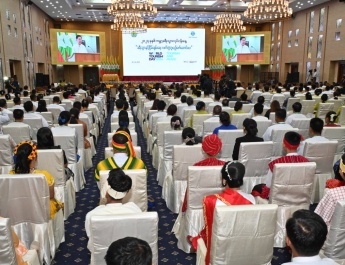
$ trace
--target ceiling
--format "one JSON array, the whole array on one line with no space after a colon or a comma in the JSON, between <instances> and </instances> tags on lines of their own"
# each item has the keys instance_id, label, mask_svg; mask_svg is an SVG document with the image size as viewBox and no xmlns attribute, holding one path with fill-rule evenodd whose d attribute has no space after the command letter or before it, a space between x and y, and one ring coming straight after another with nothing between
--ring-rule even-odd
<instances>
[{"instance_id":1,"label":"ceiling","mask_svg":"<svg viewBox=\"0 0 345 265\"><path fill-rule=\"evenodd\" d=\"M215 16L220 13L226 11L230 11L242 13L247 9L248 3L253 0L231 0L231 6L227 0L153 0L158 12L157 16L153 17L144 17L146 22L168 22L199 23L211 23L215 20ZM37 6L53 19L57 21L81 21L104 22L111 22L114 17L108 16L107 9L112 0L30 0ZM328 1L330 0L290 0L289 3L294 13Z\"/></svg>"}]
</instances>

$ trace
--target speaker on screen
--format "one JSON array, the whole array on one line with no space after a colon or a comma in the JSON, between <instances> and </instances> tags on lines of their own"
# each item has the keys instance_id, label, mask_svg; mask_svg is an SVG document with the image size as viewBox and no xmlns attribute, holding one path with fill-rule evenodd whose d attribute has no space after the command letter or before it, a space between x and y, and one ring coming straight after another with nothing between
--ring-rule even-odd
<instances>
[{"instance_id":1,"label":"speaker on screen","mask_svg":"<svg viewBox=\"0 0 345 265\"><path fill-rule=\"evenodd\" d=\"M36 73L36 87L40 87L44 86L44 74L42 73Z\"/></svg>"}]
</instances>

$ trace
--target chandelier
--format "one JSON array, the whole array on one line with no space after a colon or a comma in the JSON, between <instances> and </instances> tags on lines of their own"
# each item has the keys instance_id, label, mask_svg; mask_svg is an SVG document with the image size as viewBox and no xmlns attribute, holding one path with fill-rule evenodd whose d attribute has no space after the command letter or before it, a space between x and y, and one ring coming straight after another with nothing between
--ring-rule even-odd
<instances>
[{"instance_id":1,"label":"chandelier","mask_svg":"<svg viewBox=\"0 0 345 265\"><path fill-rule=\"evenodd\" d=\"M246 26L243 26L243 22L241 19L241 15L233 13L225 13L216 16L216 20L214 21L214 25L215 26L211 27L211 31L215 33L221 33L234 32L234 33L238 32L242 32L246 30Z\"/></svg>"},{"instance_id":2,"label":"chandelier","mask_svg":"<svg viewBox=\"0 0 345 265\"><path fill-rule=\"evenodd\" d=\"M119 13L116 17L113 22L113 25L111 25L111 29L117 31L122 31L123 33L130 34L144 33L147 31L147 27L144 23L144 19L142 18L140 13Z\"/></svg>"},{"instance_id":3,"label":"chandelier","mask_svg":"<svg viewBox=\"0 0 345 265\"><path fill-rule=\"evenodd\" d=\"M248 8L244 13L244 17L247 19L257 21L265 21L278 20L287 18L291 17L292 13L292 8L289 8L289 4L288 1L284 0L254 0L254 1L248 4Z\"/></svg>"},{"instance_id":4,"label":"chandelier","mask_svg":"<svg viewBox=\"0 0 345 265\"><path fill-rule=\"evenodd\" d=\"M153 6L153 0L112 0L112 2L110 6L108 6L107 11L109 15L116 16L120 13L126 13L139 12L141 15L146 16L155 16L157 13L157 8Z\"/></svg>"}]
</instances>

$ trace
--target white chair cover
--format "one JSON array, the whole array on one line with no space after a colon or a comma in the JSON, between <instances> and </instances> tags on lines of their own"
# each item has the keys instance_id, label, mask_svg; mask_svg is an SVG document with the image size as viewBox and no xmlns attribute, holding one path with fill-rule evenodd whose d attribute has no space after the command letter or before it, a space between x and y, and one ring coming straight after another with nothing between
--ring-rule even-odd
<instances>
[{"instance_id":1,"label":"white chair cover","mask_svg":"<svg viewBox=\"0 0 345 265\"><path fill-rule=\"evenodd\" d=\"M60 201L64 203L64 216L65 220L73 213L76 206L76 202L75 193L74 183L72 178L66 181L64 166L63 151L60 149L50 149L48 150L38 150L37 161L37 168L43 170L47 170L54 178L54 184L55 198Z\"/></svg>"},{"instance_id":2,"label":"white chair cover","mask_svg":"<svg viewBox=\"0 0 345 265\"><path fill-rule=\"evenodd\" d=\"M313 190L312 198L312 202L316 203L320 201L323 196L327 180L331 178L333 162L337 147L338 143L337 141L326 141L322 142L306 142L305 145L303 155L305 157L311 162L315 162L317 166Z\"/></svg>"},{"instance_id":3,"label":"white chair cover","mask_svg":"<svg viewBox=\"0 0 345 265\"><path fill-rule=\"evenodd\" d=\"M151 248L153 257L153 264L158 264L158 216L157 212L143 212L145 213L126 214L110 216L91 216L91 232L90 238L93 243L91 247L91 265L106 265L104 258L107 250L111 243L119 239L130 236L131 237L135 237L147 241Z\"/></svg>"},{"instance_id":4,"label":"white chair cover","mask_svg":"<svg viewBox=\"0 0 345 265\"><path fill-rule=\"evenodd\" d=\"M264 104L269 106L272 98L273 96L273 94L268 94L264 93L260 96L262 96L266 99L265 100Z\"/></svg>"},{"instance_id":5,"label":"white chair cover","mask_svg":"<svg viewBox=\"0 0 345 265\"><path fill-rule=\"evenodd\" d=\"M138 140L137 132L136 132L132 130L130 132L132 140L132 145L134 146L138 146L138 142L137 138ZM110 132L112 133L108 133L108 137L109 147L112 147L112 136L113 136L115 132Z\"/></svg>"},{"instance_id":6,"label":"white chair cover","mask_svg":"<svg viewBox=\"0 0 345 265\"><path fill-rule=\"evenodd\" d=\"M190 253L190 245L186 239L187 235L196 236L200 232L204 225L203 210L203 197L212 194L220 193L223 189L221 186L221 170L222 166L206 166L200 167L190 166L188 169L188 175L187 186L188 190L187 197L187 209L185 213L179 212L178 218L176 220L173 228L173 232L178 240L177 247L187 253Z\"/></svg>"},{"instance_id":7,"label":"white chair cover","mask_svg":"<svg viewBox=\"0 0 345 265\"><path fill-rule=\"evenodd\" d=\"M288 218L290 218L295 211L301 209L309 209L311 198L316 167L316 163L312 162L306 163L280 163L274 165L271 189L269 199L270 204L278 204L278 214L275 233L274 246L280 248L285 247L285 236L286 232L285 225Z\"/></svg>"},{"instance_id":8,"label":"white chair cover","mask_svg":"<svg viewBox=\"0 0 345 265\"><path fill-rule=\"evenodd\" d=\"M283 156L283 141L285 133L291 131L299 132L300 131L296 128L292 128L288 129L273 129L271 139L272 140L274 145L273 148L273 155L272 160L279 157Z\"/></svg>"},{"instance_id":9,"label":"white chair cover","mask_svg":"<svg viewBox=\"0 0 345 265\"><path fill-rule=\"evenodd\" d=\"M345 127L324 127L322 131L322 136L330 140L334 140L338 141L338 143L335 155L333 163L334 162L340 159L340 158L344 152L345 148Z\"/></svg>"},{"instance_id":10,"label":"white chair cover","mask_svg":"<svg viewBox=\"0 0 345 265\"><path fill-rule=\"evenodd\" d=\"M253 108L255 104L243 104L242 110L246 113L249 113L252 108Z\"/></svg>"},{"instance_id":11,"label":"white chair cover","mask_svg":"<svg viewBox=\"0 0 345 265\"><path fill-rule=\"evenodd\" d=\"M74 178L75 190L77 192L84 188L84 185L86 182L84 174L83 161L81 157L78 162L76 156L76 151L75 134L70 134L68 135L53 135L55 144L61 146L61 147L65 152L68 162L68 167L72 170L74 174Z\"/></svg>"},{"instance_id":12,"label":"white chair cover","mask_svg":"<svg viewBox=\"0 0 345 265\"><path fill-rule=\"evenodd\" d=\"M28 140L30 141L31 139L30 134L31 136L31 129L29 125L25 124L24 124L20 126L13 126L10 124L2 126L2 128L3 134L7 134L11 135L12 139L18 144L23 141Z\"/></svg>"},{"instance_id":13,"label":"white chair cover","mask_svg":"<svg viewBox=\"0 0 345 265\"><path fill-rule=\"evenodd\" d=\"M151 135L149 135L147 142L148 147L147 145L148 150L152 155L152 163L155 168L158 169L159 165L159 147L163 147L163 140L164 132L167 131L171 131L172 129L170 123L171 122L160 122L156 125L157 127L157 135L158 136L154 137ZM156 139L156 144L155 142Z\"/></svg>"},{"instance_id":14,"label":"white chair cover","mask_svg":"<svg viewBox=\"0 0 345 265\"><path fill-rule=\"evenodd\" d=\"M315 103L316 105L316 100L301 100L302 108L301 113L307 116L308 114L308 118L310 115L313 115L314 109Z\"/></svg>"},{"instance_id":15,"label":"white chair cover","mask_svg":"<svg viewBox=\"0 0 345 265\"><path fill-rule=\"evenodd\" d=\"M277 100L282 108L283 102L284 104L285 97L284 95L280 93L276 93L275 95L274 93L271 99L271 103L273 100Z\"/></svg>"},{"instance_id":16,"label":"white chair cover","mask_svg":"<svg viewBox=\"0 0 345 265\"><path fill-rule=\"evenodd\" d=\"M93 137L90 136L90 130L91 132L89 125L89 118L87 117L80 117L79 119L87 124L87 136L84 138L89 141L91 147L87 149L84 149L85 157L85 168L86 170L92 167L92 158L95 154L96 156L96 150L94 141Z\"/></svg>"},{"instance_id":17,"label":"white chair cover","mask_svg":"<svg viewBox=\"0 0 345 265\"><path fill-rule=\"evenodd\" d=\"M203 122L203 136L205 136L209 134L212 134L215 128L219 127L222 124L218 121L207 121L207 120Z\"/></svg>"},{"instance_id":18,"label":"white chair cover","mask_svg":"<svg viewBox=\"0 0 345 265\"><path fill-rule=\"evenodd\" d=\"M13 153L14 147L12 146L10 138L11 136L7 134L3 135L0 135L0 173L5 174L9 173L9 172L12 168L14 164L13 157Z\"/></svg>"},{"instance_id":19,"label":"white chair cover","mask_svg":"<svg viewBox=\"0 0 345 265\"><path fill-rule=\"evenodd\" d=\"M50 212L49 189L44 175L40 174L30 174L8 175L4 174L0 176L0 193L3 198L9 198L6 200L0 200L0 215L10 218L11 224L19 238L29 250L32 241L39 242L39 259L49 265L51 261L51 257L54 257L55 251L64 238L64 227L62 210L57 213L54 220L50 220Z\"/></svg>"},{"instance_id":20,"label":"white chair cover","mask_svg":"<svg viewBox=\"0 0 345 265\"><path fill-rule=\"evenodd\" d=\"M132 202L136 204L143 212L146 211L148 206L147 201L147 171L143 169L138 170L124 170L125 174L127 174L132 180L132 188L123 199L123 203ZM105 204L105 198L107 187L107 180L109 176L109 170L102 171L100 173L100 200L101 204Z\"/></svg>"},{"instance_id":21,"label":"white chair cover","mask_svg":"<svg viewBox=\"0 0 345 265\"><path fill-rule=\"evenodd\" d=\"M286 111L292 111L292 105L297 102L299 102L302 100L299 98L290 98L292 97L288 98L287 107L286 106Z\"/></svg>"},{"instance_id":22,"label":"white chair cover","mask_svg":"<svg viewBox=\"0 0 345 265\"><path fill-rule=\"evenodd\" d=\"M42 119L40 118L24 118L23 122L29 125L31 129L31 132L32 140L36 141L37 139L37 131L41 128L43 127Z\"/></svg>"},{"instance_id":23,"label":"white chair cover","mask_svg":"<svg viewBox=\"0 0 345 265\"><path fill-rule=\"evenodd\" d=\"M317 114L317 117L324 120L326 115L328 112L333 110L334 104L332 103L320 103L319 106Z\"/></svg>"},{"instance_id":24,"label":"white chair cover","mask_svg":"<svg viewBox=\"0 0 345 265\"><path fill-rule=\"evenodd\" d=\"M52 126L54 124L54 120L52 112L41 112L40 115L42 115L43 118L45 118L49 125L50 126Z\"/></svg>"},{"instance_id":25,"label":"white chair cover","mask_svg":"<svg viewBox=\"0 0 345 265\"><path fill-rule=\"evenodd\" d=\"M112 114L111 119L111 123L118 123L118 116L113 116ZM133 116L131 115L128 116L130 122L134 122Z\"/></svg>"},{"instance_id":26,"label":"white chair cover","mask_svg":"<svg viewBox=\"0 0 345 265\"><path fill-rule=\"evenodd\" d=\"M345 126L345 106L342 106L341 109L339 117L339 124L343 126L344 124Z\"/></svg>"},{"instance_id":27,"label":"white chair cover","mask_svg":"<svg viewBox=\"0 0 345 265\"><path fill-rule=\"evenodd\" d=\"M194 165L195 163L204 159L204 156L201 149L201 145L188 146L184 145L173 145L173 160L172 164L173 168L171 174L167 174L164 180L162 192L162 198L165 199L168 209L177 214L184 199L185 194L187 186L188 167Z\"/></svg>"},{"instance_id":28,"label":"white chair cover","mask_svg":"<svg viewBox=\"0 0 345 265\"><path fill-rule=\"evenodd\" d=\"M257 137L263 137L263 135L267 129L268 127L272 125L272 121L270 120L258 120L260 121L256 121L257 125L258 133L257 132Z\"/></svg>"},{"instance_id":29,"label":"white chair cover","mask_svg":"<svg viewBox=\"0 0 345 265\"><path fill-rule=\"evenodd\" d=\"M251 193L253 187L258 184L265 182L267 174L269 169L268 164L271 160L273 152L273 141L268 141L266 142L255 142L241 143L239 153L239 160L246 168L242 186L241 190L247 193Z\"/></svg>"},{"instance_id":30,"label":"white chair cover","mask_svg":"<svg viewBox=\"0 0 345 265\"><path fill-rule=\"evenodd\" d=\"M345 236L345 200L341 200L337 202L332 219L330 225L329 231L327 237L327 239L324 245L324 254L328 257L334 259L340 259L345 260L345 250L344 246Z\"/></svg>"},{"instance_id":31,"label":"white chair cover","mask_svg":"<svg viewBox=\"0 0 345 265\"><path fill-rule=\"evenodd\" d=\"M182 143L182 131L165 131L163 135L163 145L162 150L159 154L159 159L157 177L158 184L163 187L164 180L167 174L171 174L172 166L172 160L173 146L176 145L181 145Z\"/></svg>"},{"instance_id":32,"label":"white chair cover","mask_svg":"<svg viewBox=\"0 0 345 265\"><path fill-rule=\"evenodd\" d=\"M249 113L245 113L241 114L233 114L232 117L231 124L235 126L239 129L243 127L243 121L247 118L251 118L251 114Z\"/></svg>"},{"instance_id":33,"label":"white chair cover","mask_svg":"<svg viewBox=\"0 0 345 265\"><path fill-rule=\"evenodd\" d=\"M113 148L114 147L107 147L106 146L104 155L105 159L113 156L114 155ZM137 158L141 159L141 147L139 146L133 146Z\"/></svg>"},{"instance_id":34,"label":"white chair cover","mask_svg":"<svg viewBox=\"0 0 345 265\"><path fill-rule=\"evenodd\" d=\"M119 124L117 123L111 123L111 131L115 131L119 128ZM128 129L131 130L135 130L135 123L133 122L129 122L129 124Z\"/></svg>"},{"instance_id":35,"label":"white chair cover","mask_svg":"<svg viewBox=\"0 0 345 265\"><path fill-rule=\"evenodd\" d=\"M66 111L70 111L70 110L73 106L71 101L70 100L70 99L66 100L62 100L61 103L65 105L64 107Z\"/></svg>"},{"instance_id":36,"label":"white chair cover","mask_svg":"<svg viewBox=\"0 0 345 265\"><path fill-rule=\"evenodd\" d=\"M269 120L273 121L272 122L272 123L276 123L275 118L275 112L271 112L269 116Z\"/></svg>"},{"instance_id":37,"label":"white chair cover","mask_svg":"<svg viewBox=\"0 0 345 265\"><path fill-rule=\"evenodd\" d=\"M221 151L219 155L222 160L226 160L227 161L232 160L233 149L235 144L236 138L241 137L244 135L243 130L237 129L239 130L219 130L218 134L219 138L222 140L222 147Z\"/></svg>"},{"instance_id":38,"label":"white chair cover","mask_svg":"<svg viewBox=\"0 0 345 265\"><path fill-rule=\"evenodd\" d=\"M186 109L184 110L183 123L184 127L189 127L189 123L192 116L192 115L196 113L196 109Z\"/></svg>"},{"instance_id":39,"label":"white chair cover","mask_svg":"<svg viewBox=\"0 0 345 265\"><path fill-rule=\"evenodd\" d=\"M270 264L273 256L273 248L275 224L276 225L278 205L264 205L216 206L214 214L212 232L212 238L210 254L210 264L214 265L233 264L249 264L266 265ZM205 259L206 255L197 255L197 265L205 264ZM198 253L200 245L206 247L203 239L198 239ZM246 254L242 249L246 249L250 255ZM202 246L201 250L205 249Z\"/></svg>"},{"instance_id":40,"label":"white chair cover","mask_svg":"<svg viewBox=\"0 0 345 265\"><path fill-rule=\"evenodd\" d=\"M203 125L204 121L212 116L211 114L193 114L193 128L195 131L196 135L202 136L203 134Z\"/></svg>"},{"instance_id":41,"label":"white chair cover","mask_svg":"<svg viewBox=\"0 0 345 265\"><path fill-rule=\"evenodd\" d=\"M294 128L298 128L299 130L299 132L303 137L305 139L309 138L309 134L310 120L312 118L296 118L292 120L291 125Z\"/></svg>"},{"instance_id":42,"label":"white chair cover","mask_svg":"<svg viewBox=\"0 0 345 265\"><path fill-rule=\"evenodd\" d=\"M333 106L333 110L334 112L335 110L336 114L339 109L340 108L341 108L343 104L342 100L338 99L331 99L326 102L335 104Z\"/></svg>"},{"instance_id":43,"label":"white chair cover","mask_svg":"<svg viewBox=\"0 0 345 265\"><path fill-rule=\"evenodd\" d=\"M10 220L7 218L0 218L0 263L2 264L13 265L17 265L17 261L16 256L14 245L11 228L10 224Z\"/></svg>"}]
</instances>

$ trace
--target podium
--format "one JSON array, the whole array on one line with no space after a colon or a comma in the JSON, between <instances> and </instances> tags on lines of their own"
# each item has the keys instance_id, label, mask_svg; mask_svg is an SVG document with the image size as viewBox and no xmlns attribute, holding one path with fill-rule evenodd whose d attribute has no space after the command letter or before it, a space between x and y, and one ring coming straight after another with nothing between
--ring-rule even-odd
<instances>
[{"instance_id":1,"label":"podium","mask_svg":"<svg viewBox=\"0 0 345 265\"><path fill-rule=\"evenodd\" d=\"M240 62L262 62L264 59L263 53L243 53L241 54L237 54L237 61Z\"/></svg>"},{"instance_id":2,"label":"podium","mask_svg":"<svg viewBox=\"0 0 345 265\"><path fill-rule=\"evenodd\" d=\"M100 53L75 53L75 62L100 62Z\"/></svg>"}]
</instances>

